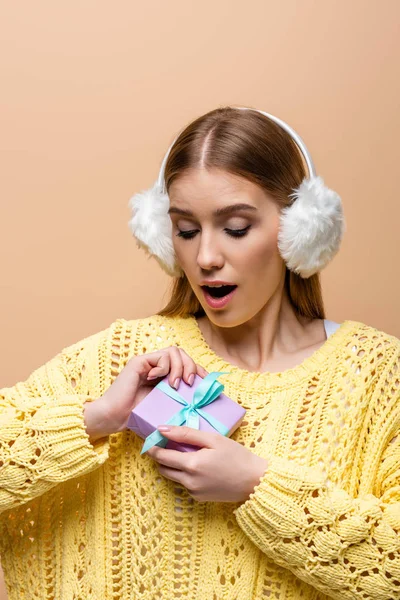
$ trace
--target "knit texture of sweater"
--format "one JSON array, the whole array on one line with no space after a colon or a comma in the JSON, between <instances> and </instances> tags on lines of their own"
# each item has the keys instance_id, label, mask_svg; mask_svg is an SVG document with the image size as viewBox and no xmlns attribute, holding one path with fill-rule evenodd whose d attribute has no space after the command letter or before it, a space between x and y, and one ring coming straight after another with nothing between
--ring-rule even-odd
<instances>
[{"instance_id":1,"label":"knit texture of sweater","mask_svg":"<svg viewBox=\"0 0 400 600\"><path fill-rule=\"evenodd\" d=\"M155 316L131 321L118 320L107 329L67 348L23 382L0 391L0 553L10 600L294 600L351 599L400 600L400 340L357 321L346 321L310 356L297 366L279 373L247 371L224 361L208 346L194 317L174 318ZM82 404L100 397L133 355L150 352L172 345L181 347L208 371L230 371L221 377L227 395L246 409L246 416L231 438L268 461L268 467L248 499L240 503L196 502L184 487L160 475L155 461L147 454L139 455L144 441L131 431L114 434L91 445L84 424Z\"/></svg>"}]
</instances>

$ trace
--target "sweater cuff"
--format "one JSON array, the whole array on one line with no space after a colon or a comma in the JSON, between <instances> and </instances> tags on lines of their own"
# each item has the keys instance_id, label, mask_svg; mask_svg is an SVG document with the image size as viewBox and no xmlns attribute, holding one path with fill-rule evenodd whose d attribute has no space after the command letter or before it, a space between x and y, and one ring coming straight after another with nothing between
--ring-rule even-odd
<instances>
[{"instance_id":1,"label":"sweater cuff","mask_svg":"<svg viewBox=\"0 0 400 600\"><path fill-rule=\"evenodd\" d=\"M29 427L32 436L31 441L36 444L38 458L36 466L39 472L39 466L42 462L42 476L48 481L58 482L83 475L105 462L108 457L109 447L108 438L103 438L92 444L86 431L83 406L84 402L92 401L92 398L77 396L64 396L55 400L51 399L31 416ZM40 460L43 455L47 455L49 460Z\"/></svg>"},{"instance_id":2,"label":"sweater cuff","mask_svg":"<svg viewBox=\"0 0 400 600\"><path fill-rule=\"evenodd\" d=\"M247 533L257 527L257 523L263 531L264 535L269 531L286 538L292 538L300 534L308 525L308 516L303 505L312 493L317 494L317 490L326 487L326 479L320 469L301 465L293 461L274 456L268 459L268 468L247 500L234 511L239 526Z\"/></svg>"}]
</instances>

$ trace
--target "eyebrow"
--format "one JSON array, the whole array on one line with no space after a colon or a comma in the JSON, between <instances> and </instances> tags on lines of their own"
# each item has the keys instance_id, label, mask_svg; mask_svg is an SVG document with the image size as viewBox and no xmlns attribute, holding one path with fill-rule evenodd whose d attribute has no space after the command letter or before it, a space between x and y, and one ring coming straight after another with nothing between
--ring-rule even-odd
<instances>
[{"instance_id":1,"label":"eyebrow","mask_svg":"<svg viewBox=\"0 0 400 600\"><path fill-rule=\"evenodd\" d=\"M230 214L234 212L248 210L257 211L257 208L255 206L243 203L231 205L215 210L213 213L214 216L218 216ZM181 209L177 207L170 207L168 214L176 214L184 216L190 216L190 217L194 216L192 211L184 209Z\"/></svg>"}]
</instances>

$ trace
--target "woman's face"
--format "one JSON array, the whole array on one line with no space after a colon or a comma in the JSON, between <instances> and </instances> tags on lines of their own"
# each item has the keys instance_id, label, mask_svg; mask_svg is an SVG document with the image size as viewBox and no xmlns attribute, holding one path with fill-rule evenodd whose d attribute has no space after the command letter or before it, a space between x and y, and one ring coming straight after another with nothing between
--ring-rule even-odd
<instances>
[{"instance_id":1,"label":"woman's face","mask_svg":"<svg viewBox=\"0 0 400 600\"><path fill-rule=\"evenodd\" d=\"M243 178L218 169L207 170L199 168L189 170L173 181L169 189L170 205L170 215L173 225L173 242L177 259L206 314L213 324L224 327L235 327L248 321L261 311L276 291L284 276L285 266L278 250L279 207L262 188Z\"/></svg>"}]
</instances>

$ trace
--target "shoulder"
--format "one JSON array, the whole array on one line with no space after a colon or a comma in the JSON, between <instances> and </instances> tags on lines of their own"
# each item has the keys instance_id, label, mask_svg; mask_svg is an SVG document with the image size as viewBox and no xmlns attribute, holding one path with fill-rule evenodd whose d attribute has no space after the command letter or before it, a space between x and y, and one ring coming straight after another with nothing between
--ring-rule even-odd
<instances>
[{"instance_id":1,"label":"shoulder","mask_svg":"<svg viewBox=\"0 0 400 600\"><path fill-rule=\"evenodd\" d=\"M164 347L170 345L179 345L181 335L189 326L190 318L178 317L166 317L155 314L150 316L134 319L118 318L104 329L88 336L62 349L61 354L65 356L75 355L97 349L106 349L110 351L121 349L132 349L134 353L142 353L148 351L153 346Z\"/></svg>"},{"instance_id":2,"label":"shoulder","mask_svg":"<svg viewBox=\"0 0 400 600\"><path fill-rule=\"evenodd\" d=\"M378 356L384 353L395 353L400 351L400 339L393 335L365 323L357 321L345 321L351 325L352 338L359 348L365 350L372 352L376 351Z\"/></svg>"},{"instance_id":3,"label":"shoulder","mask_svg":"<svg viewBox=\"0 0 400 600\"><path fill-rule=\"evenodd\" d=\"M135 319L117 318L105 328L94 333L91 333L86 336L62 349L63 354L78 351L85 348L96 346L106 341L120 341L124 343L130 338L135 336L140 333L144 333L148 334L172 328L173 330L175 322L180 319L162 317L156 314L149 316Z\"/></svg>"},{"instance_id":4,"label":"shoulder","mask_svg":"<svg viewBox=\"0 0 400 600\"><path fill-rule=\"evenodd\" d=\"M182 333L187 330L192 319L183 317L167 317L157 314L137 319L129 320L121 318L115 321L112 325L112 331L125 338L130 337L132 341L136 340L137 348L138 353L148 351L148 346L153 347L163 347L171 345L180 345L181 337ZM143 343L145 348L138 347Z\"/></svg>"},{"instance_id":5,"label":"shoulder","mask_svg":"<svg viewBox=\"0 0 400 600\"><path fill-rule=\"evenodd\" d=\"M370 381L377 381L389 373L395 374L400 368L400 339L393 335L367 324L357 321L346 321L344 327L348 326L348 336L344 336L342 340L344 347L341 348L341 355L348 365L350 363L350 369L357 366L357 373L361 370L364 374L365 382Z\"/></svg>"}]
</instances>

